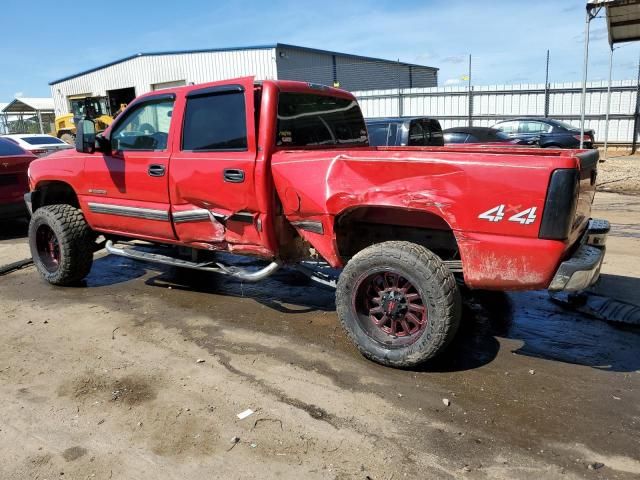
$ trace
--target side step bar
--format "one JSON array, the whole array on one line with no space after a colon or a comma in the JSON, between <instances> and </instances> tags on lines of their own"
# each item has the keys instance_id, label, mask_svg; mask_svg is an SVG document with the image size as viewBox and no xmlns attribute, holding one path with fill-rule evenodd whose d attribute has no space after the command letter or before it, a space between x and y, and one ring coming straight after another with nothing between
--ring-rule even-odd
<instances>
[{"instance_id":1,"label":"side step bar","mask_svg":"<svg viewBox=\"0 0 640 480\"><path fill-rule=\"evenodd\" d=\"M197 263L165 255L142 251L131 248L119 248L114 246L113 241L108 240L105 245L105 249L111 254L120 256L140 261L144 261L191 269L218 273L230 276L245 281L252 282L256 282L268 277L280 268L281 264L276 261L257 271L252 271L228 266L215 262Z\"/></svg>"}]
</instances>

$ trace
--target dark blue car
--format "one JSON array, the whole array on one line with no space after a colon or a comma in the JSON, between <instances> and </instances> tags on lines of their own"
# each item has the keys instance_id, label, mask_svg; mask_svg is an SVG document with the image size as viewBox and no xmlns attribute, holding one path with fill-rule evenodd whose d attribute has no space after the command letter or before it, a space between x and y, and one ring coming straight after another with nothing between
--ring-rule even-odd
<instances>
[{"instance_id":1,"label":"dark blue car","mask_svg":"<svg viewBox=\"0 0 640 480\"><path fill-rule=\"evenodd\" d=\"M536 143L543 148L579 148L580 140L580 129L562 121L546 118L527 117L507 120L496 123L493 127L503 132L511 137L526 140L531 143ZM584 137L583 148L591 149L594 145L594 130L585 130Z\"/></svg>"}]
</instances>

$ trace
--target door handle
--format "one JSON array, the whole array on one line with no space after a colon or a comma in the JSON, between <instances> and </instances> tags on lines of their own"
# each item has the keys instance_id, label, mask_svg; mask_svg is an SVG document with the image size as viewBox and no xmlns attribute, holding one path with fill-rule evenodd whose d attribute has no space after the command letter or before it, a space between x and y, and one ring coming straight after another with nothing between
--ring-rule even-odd
<instances>
[{"instance_id":1,"label":"door handle","mask_svg":"<svg viewBox=\"0 0 640 480\"><path fill-rule=\"evenodd\" d=\"M224 169L223 173L224 181L232 183L240 183L244 182L245 174L244 170L238 169Z\"/></svg>"},{"instance_id":2,"label":"door handle","mask_svg":"<svg viewBox=\"0 0 640 480\"><path fill-rule=\"evenodd\" d=\"M148 167L148 175L154 177L161 177L165 175L166 170L164 165L154 164L153 164Z\"/></svg>"}]
</instances>

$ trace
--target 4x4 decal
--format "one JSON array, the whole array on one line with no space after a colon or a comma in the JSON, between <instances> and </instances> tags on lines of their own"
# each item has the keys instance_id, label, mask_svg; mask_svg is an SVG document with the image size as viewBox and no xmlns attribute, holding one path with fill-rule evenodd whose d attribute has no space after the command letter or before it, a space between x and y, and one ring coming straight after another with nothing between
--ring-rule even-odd
<instances>
[{"instance_id":1,"label":"4x4 decal","mask_svg":"<svg viewBox=\"0 0 640 480\"><path fill-rule=\"evenodd\" d=\"M523 225L528 225L534 222L537 217L536 215L537 207L530 207L513 215L508 218L508 221L519 223ZM478 215L479 219L487 220L493 222L498 222L504 219L505 215L505 205L501 204L486 211ZM513 208L509 209L513 211Z\"/></svg>"}]
</instances>

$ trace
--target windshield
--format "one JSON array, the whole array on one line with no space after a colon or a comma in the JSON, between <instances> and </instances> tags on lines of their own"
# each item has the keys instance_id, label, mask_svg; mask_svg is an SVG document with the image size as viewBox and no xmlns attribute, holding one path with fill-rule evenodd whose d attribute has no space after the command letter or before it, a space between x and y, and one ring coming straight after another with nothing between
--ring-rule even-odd
<instances>
[{"instance_id":1,"label":"windshield","mask_svg":"<svg viewBox=\"0 0 640 480\"><path fill-rule=\"evenodd\" d=\"M86 99L88 98L72 100L70 102L71 112L75 118L81 118L85 117L91 119L98 117L106 113L106 98L95 98Z\"/></svg>"},{"instance_id":2,"label":"windshield","mask_svg":"<svg viewBox=\"0 0 640 480\"><path fill-rule=\"evenodd\" d=\"M341 145L368 146L367 130L359 107L356 101L352 99L302 93L281 93L279 97L278 112L278 121L276 137L276 145L296 147L301 146L324 146Z\"/></svg>"}]
</instances>

